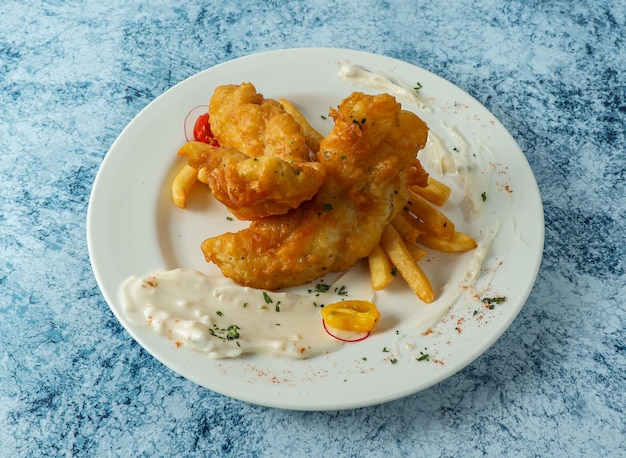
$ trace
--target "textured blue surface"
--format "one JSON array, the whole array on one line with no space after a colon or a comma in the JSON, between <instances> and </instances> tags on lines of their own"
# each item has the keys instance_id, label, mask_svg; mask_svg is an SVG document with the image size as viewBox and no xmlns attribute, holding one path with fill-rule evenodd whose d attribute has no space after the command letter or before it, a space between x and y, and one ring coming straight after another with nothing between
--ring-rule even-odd
<instances>
[{"instance_id":1,"label":"textured blue surface","mask_svg":"<svg viewBox=\"0 0 626 458\"><path fill-rule=\"evenodd\" d=\"M231 2L139 1L81 2L4 0L0 20L0 405L0 449L8 456L62 455L115 456L409 456L626 456L626 223L626 2L488 0L405 2L362 0L358 2ZM536 175L545 206L546 232L544 260L533 292L512 327L478 360L448 380L404 400L352 411L309 413L276 410L249 405L205 390L171 372L140 348L118 324L100 294L90 268L85 238L87 205L92 182L109 147L128 122L153 99L178 82L214 64L259 51L305 46L347 47L388 55L419 65L457 84L487 106L506 125L525 153Z\"/></svg>"}]
</instances>

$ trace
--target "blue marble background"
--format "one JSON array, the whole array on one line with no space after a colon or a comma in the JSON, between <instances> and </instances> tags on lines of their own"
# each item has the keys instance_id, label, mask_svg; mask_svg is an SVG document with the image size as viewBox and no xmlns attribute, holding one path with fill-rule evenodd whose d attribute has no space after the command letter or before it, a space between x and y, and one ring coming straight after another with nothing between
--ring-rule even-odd
<instances>
[{"instance_id":1,"label":"blue marble background","mask_svg":"<svg viewBox=\"0 0 626 458\"><path fill-rule=\"evenodd\" d=\"M123 1L3 0L0 18L0 397L0 448L6 456L66 455L115 456L626 456L626 276L624 270L626 235L626 4L625 0L587 1L490 0L297 2L252 0L247 2ZM415 63L457 84L487 106L511 132L527 156L537 178L545 207L546 235L544 260L533 292L512 327L482 357L450 379L401 401L355 410L319 413L282 411L246 404L205 390L171 372L142 350L118 324L99 292L88 261L85 220L90 189L102 159L121 130L149 102L175 84L201 70L236 57L267 50L310 46L348 47L387 55Z\"/></svg>"}]
</instances>

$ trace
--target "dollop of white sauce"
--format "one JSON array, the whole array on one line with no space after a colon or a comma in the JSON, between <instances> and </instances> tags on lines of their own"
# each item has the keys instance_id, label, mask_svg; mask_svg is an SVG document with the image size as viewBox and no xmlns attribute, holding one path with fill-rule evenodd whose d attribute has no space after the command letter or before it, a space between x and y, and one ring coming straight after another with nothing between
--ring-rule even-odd
<instances>
[{"instance_id":1,"label":"dollop of white sauce","mask_svg":"<svg viewBox=\"0 0 626 458\"><path fill-rule=\"evenodd\" d=\"M174 269L141 276L132 276L123 283L119 292L123 312L130 322L136 325L148 325L155 332L170 339L177 346L191 349L217 359L236 357L246 353L261 353L296 359L303 359L337 350L343 346L341 342L329 336L323 328L320 310L322 305L346 299L359 297L369 301L374 294L370 286L353 278L341 278L324 293L315 292L305 295L283 292L271 292L237 285L232 280L221 277L210 277L201 272L188 269Z\"/></svg>"}]
</instances>

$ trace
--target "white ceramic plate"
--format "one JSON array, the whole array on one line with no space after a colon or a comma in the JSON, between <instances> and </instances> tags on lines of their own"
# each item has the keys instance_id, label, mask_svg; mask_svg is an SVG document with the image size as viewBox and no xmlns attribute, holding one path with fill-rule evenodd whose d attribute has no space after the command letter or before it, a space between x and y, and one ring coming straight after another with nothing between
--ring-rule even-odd
<instances>
[{"instance_id":1,"label":"white ceramic plate","mask_svg":"<svg viewBox=\"0 0 626 458\"><path fill-rule=\"evenodd\" d=\"M526 159L508 132L488 110L459 88L437 76L408 63L373 54L339 49L293 49L248 56L210 68L176 85L147 106L121 133L102 163L90 198L87 229L90 257L97 282L111 310L136 341L170 369L207 388L247 402L281 408L307 410L326 410L361 407L397 399L424 389L453 375L488 349L511 324L525 302L538 272L543 248L543 212L537 185ZM174 207L168 194L171 180L182 163L175 153L185 142L185 118L197 106L206 105L216 85L250 81L268 98L286 97L296 104L318 130L325 134L332 128L327 111L355 90L376 94L384 89L338 76L343 64L354 65L383 76L408 91L390 89L406 109L414 111L428 123L432 132L427 147L419 156L430 174L452 187L452 195L444 210L455 221L457 228L474 236L481 243L476 252L454 255L432 252L421 264L437 290L438 300L428 305L421 303L400 278L375 298L383 317L376 333L363 342L348 344L337 352L307 360L296 361L261 355L229 360L213 360L204 355L179 348L147 327L132 325L123 315L118 298L118 288L128 276L145 274L156 269L190 268L221 276L217 267L205 263L199 247L204 238L244 227L244 223L228 220L226 210L203 189L194 189L186 211ZM490 308L480 299L505 296L507 300ZM421 85L418 95L410 96L413 87Z\"/></svg>"}]
</instances>

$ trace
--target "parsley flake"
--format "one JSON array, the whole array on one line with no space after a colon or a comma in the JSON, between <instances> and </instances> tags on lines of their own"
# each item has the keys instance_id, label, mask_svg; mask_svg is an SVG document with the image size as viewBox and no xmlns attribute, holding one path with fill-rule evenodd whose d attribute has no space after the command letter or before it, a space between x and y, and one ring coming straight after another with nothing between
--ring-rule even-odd
<instances>
[{"instance_id":1,"label":"parsley flake","mask_svg":"<svg viewBox=\"0 0 626 458\"><path fill-rule=\"evenodd\" d=\"M504 296L498 296L500 297L484 298L483 297L482 302L488 304L500 304L504 302L507 298Z\"/></svg>"},{"instance_id":2,"label":"parsley flake","mask_svg":"<svg viewBox=\"0 0 626 458\"><path fill-rule=\"evenodd\" d=\"M487 304L487 308L492 311L495 307L495 305L499 305L508 299L504 296L499 296L501 297L483 298L482 301L483 303Z\"/></svg>"},{"instance_id":3,"label":"parsley flake","mask_svg":"<svg viewBox=\"0 0 626 458\"><path fill-rule=\"evenodd\" d=\"M234 340L240 337L239 330L240 328L236 325L231 325L227 328L227 332L226 336L227 340Z\"/></svg>"},{"instance_id":4,"label":"parsley flake","mask_svg":"<svg viewBox=\"0 0 626 458\"><path fill-rule=\"evenodd\" d=\"M330 286L330 285L323 283L319 283L321 284L317 284L315 288L315 292L320 293L325 293L329 290Z\"/></svg>"},{"instance_id":5,"label":"parsley flake","mask_svg":"<svg viewBox=\"0 0 626 458\"><path fill-rule=\"evenodd\" d=\"M335 292L339 295L341 296L345 296L348 295L347 289L345 285L343 285L339 288L335 288Z\"/></svg>"}]
</instances>

